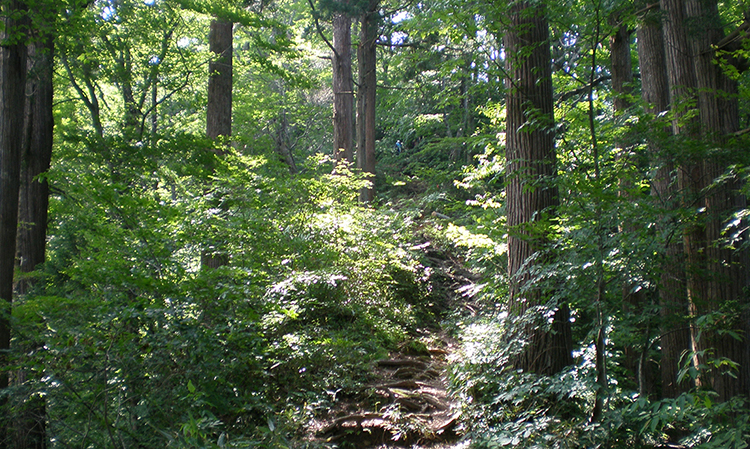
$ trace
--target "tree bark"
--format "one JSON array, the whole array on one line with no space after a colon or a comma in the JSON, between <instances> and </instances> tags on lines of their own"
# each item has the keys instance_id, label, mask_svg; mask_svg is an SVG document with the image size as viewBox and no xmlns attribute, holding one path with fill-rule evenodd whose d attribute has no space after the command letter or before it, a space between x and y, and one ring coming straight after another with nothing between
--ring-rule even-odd
<instances>
[{"instance_id":1,"label":"tree bark","mask_svg":"<svg viewBox=\"0 0 750 449\"><path fill-rule=\"evenodd\" d=\"M352 62L351 47L351 18L346 12L337 12L333 19L333 43L334 51L332 59L333 73L333 85L334 103L333 107L334 149L334 157L337 162L345 161L349 163L353 163L353 109L354 105L353 96Z\"/></svg>"},{"instance_id":2,"label":"tree bark","mask_svg":"<svg viewBox=\"0 0 750 449\"><path fill-rule=\"evenodd\" d=\"M700 200L705 208L704 235L705 248L703 248L705 265L695 275L700 286L690 304L692 315L696 317L719 311L733 303L741 314L747 303L745 290L748 286L748 263L746 251L727 248L721 244L724 221L736 210L743 209L747 206L738 181L732 180L711 185L717 179L723 175L732 160L719 154L708 153L702 163L703 178L699 185L703 191ZM729 79L714 62L715 54L712 47L724 38L716 0L686 0L686 11L691 23L702 24L690 32L702 136L705 142L720 148L725 140L723 136L731 134L739 129L739 120L736 83ZM701 384L712 387L719 395L721 401L741 394L750 397L750 382L746 336L741 340L706 329L700 329L694 325L692 334L694 349L700 353L710 351L711 355L695 357L695 363L703 367L709 357L725 357L740 364L740 371L736 377L721 373L721 369L703 369L706 375L698 377ZM721 314L727 314L720 325L742 333L748 330L747 322L739 317L730 319L726 309Z\"/></svg>"},{"instance_id":3,"label":"tree bark","mask_svg":"<svg viewBox=\"0 0 750 449\"><path fill-rule=\"evenodd\" d=\"M520 317L546 302L545 293L541 288L532 285L533 280L526 265L537 265L546 262L540 257L548 243L543 232L534 232L533 227L545 217L553 216L559 200L556 184L556 156L554 146L554 124L550 50L548 25L542 8L524 1L513 4L510 11L510 27L505 36L506 62L507 115L506 146L507 170L506 199L508 234L508 270L510 282L510 311L515 316ZM530 325L526 330L528 346L515 363L523 371L545 374L557 373L572 362L569 313L565 304L557 308L551 331Z\"/></svg>"},{"instance_id":4,"label":"tree bark","mask_svg":"<svg viewBox=\"0 0 750 449\"><path fill-rule=\"evenodd\" d=\"M221 137L230 137L232 133L232 123L233 55L233 23L215 18L210 24L209 41L209 50L214 55L209 64L209 70L206 132L208 139L217 139ZM220 243L214 241L213 248L204 250L201 256L201 267L214 269L228 264L229 256L219 247ZM226 154L223 149L214 149L220 155Z\"/></svg>"},{"instance_id":5,"label":"tree bark","mask_svg":"<svg viewBox=\"0 0 750 449\"><path fill-rule=\"evenodd\" d=\"M621 123L628 117L632 103L630 99L633 79L630 41L631 33L626 24L621 23L622 10L611 13L609 21L615 29L609 39L612 90L614 95L613 108L615 120ZM622 299L623 309L628 313L636 316L636 328L639 333L646 332L649 328L643 323L643 314L645 299L645 289L635 289L636 285L627 281L633 277L628 273L623 273ZM623 142L615 142L617 156L624 168L624 176L619 179L619 196L626 201L633 199L633 183L632 174L635 170L635 162L631 149ZM639 386L639 390L650 390L650 383L647 379L645 367L640 362L641 356L636 347L628 345L623 348L624 356L624 366L632 378ZM641 224L623 219L619 227L621 233L633 233ZM649 340L647 336L642 340Z\"/></svg>"},{"instance_id":6,"label":"tree bark","mask_svg":"<svg viewBox=\"0 0 750 449\"><path fill-rule=\"evenodd\" d=\"M208 98L207 109L207 126L206 131L208 139L215 139L221 136L228 137L232 135L232 98L233 76L233 23L217 19L211 21L209 36L209 48L214 57L209 64Z\"/></svg>"},{"instance_id":7,"label":"tree bark","mask_svg":"<svg viewBox=\"0 0 750 449\"><path fill-rule=\"evenodd\" d=\"M668 66L673 94L672 107L677 113L673 128L676 134L687 136L693 144L685 146L701 149L684 157L677 175L685 209L699 211L686 226L684 237L689 313L692 319L691 336L692 362L699 374L696 380L698 386L715 389L722 401L740 394L750 394L749 355L746 341L738 341L726 335L721 336L716 330L748 331L746 301L743 293L748 284L746 253L724 249L721 243L723 221L737 208L744 208L746 204L735 182L713 183L725 172L730 160L722 151L716 152L714 148L721 148L724 135L735 131L738 127L736 99L731 98L735 88L714 64L714 45L723 38L716 1L691 1L662 0L661 5L665 12L665 35ZM710 362L727 358L739 364L740 370L734 377L726 374L727 369L712 367ZM679 100L697 100L697 119L680 120L687 109ZM712 325L699 325L699 320L709 316L719 321Z\"/></svg>"},{"instance_id":8,"label":"tree bark","mask_svg":"<svg viewBox=\"0 0 750 449\"><path fill-rule=\"evenodd\" d=\"M684 252L682 239L676 237L667 239L662 257L658 285L661 323L660 330L660 341L662 350L660 368L662 397L674 398L687 391L693 386L692 382L677 383L681 354L690 350L690 338L689 323L685 318L688 313L687 295L683 259ZM638 50L641 73L642 96L647 112L655 116L669 110L670 90L667 69L664 63L666 59L661 11L647 11L637 29ZM652 182L651 195L664 211L672 211L677 205L677 185L672 179L675 168L672 158L665 155L658 138L651 138L648 143L650 155L658 167ZM652 134L657 135L661 134L668 135L672 133L672 129L651 129Z\"/></svg>"},{"instance_id":9,"label":"tree bark","mask_svg":"<svg viewBox=\"0 0 750 449\"><path fill-rule=\"evenodd\" d=\"M28 78L27 91L31 95L27 97L21 160L22 160L17 245L17 262L21 273L30 273L37 269L45 260L49 195L49 184L43 176L49 169L52 155L54 122L53 115L53 74L54 40L52 36L46 34L28 48ZM33 391L26 390L23 399L24 403L15 425L15 433L14 444L17 449L33 448L42 449L47 446L45 400ZM16 292L22 295L27 293L33 285L32 279L22 277L16 284ZM18 381L38 380L42 373L35 373L28 370L22 370L18 372ZM33 350L43 345L37 341L29 341L29 349Z\"/></svg>"},{"instance_id":10,"label":"tree bark","mask_svg":"<svg viewBox=\"0 0 750 449\"><path fill-rule=\"evenodd\" d=\"M286 110L282 109L279 114L279 125L275 140L276 146L276 151L279 156L289 168L290 174L294 175L298 173L298 169L295 162L292 152L288 144L288 122Z\"/></svg>"},{"instance_id":11,"label":"tree bark","mask_svg":"<svg viewBox=\"0 0 750 449\"><path fill-rule=\"evenodd\" d=\"M0 109L0 371L0 391L8 387L8 377L6 367L11 335L10 320L13 291L13 281L15 262L19 196L21 147L25 98L26 66L27 59L25 37L20 19L13 17L25 11L25 3L16 0L3 3L2 12L5 33L0 34ZM0 449L9 448L7 415L0 417ZM4 409L8 399L4 395L0 402L0 410Z\"/></svg>"},{"instance_id":12,"label":"tree bark","mask_svg":"<svg viewBox=\"0 0 750 449\"><path fill-rule=\"evenodd\" d=\"M375 170L376 93L377 88L376 63L376 42L378 35L378 16L377 11L378 1L371 1L367 10L361 15L360 34L360 43L358 47L359 82L358 101L358 151L357 166L365 173L369 175L369 179L373 184L369 187L363 188L360 192L360 202L370 202L374 200L375 188L374 184Z\"/></svg>"}]
</instances>

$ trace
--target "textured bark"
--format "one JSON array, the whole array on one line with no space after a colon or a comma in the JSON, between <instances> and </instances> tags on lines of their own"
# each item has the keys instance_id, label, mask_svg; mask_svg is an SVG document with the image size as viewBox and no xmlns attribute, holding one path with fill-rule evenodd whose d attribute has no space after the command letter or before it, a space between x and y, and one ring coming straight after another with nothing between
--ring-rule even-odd
<instances>
[{"instance_id":1,"label":"textured bark","mask_svg":"<svg viewBox=\"0 0 750 449\"><path fill-rule=\"evenodd\" d=\"M748 285L748 263L746 251L736 251L717 244L722 238L723 223L734 211L746 207L745 197L739 193L739 182L728 181L710 188L712 182L722 176L731 161L718 154L708 154L702 163L701 189L706 189L700 199L706 211L704 225L704 264L695 275L699 287L691 298L691 314L696 317L718 311L734 301L740 310L748 304L744 292ZM725 76L714 62L714 52L712 47L724 38L716 0L686 0L686 12L692 23L701 23L689 32L696 78L701 135L705 141L720 147L723 142L723 136L739 130L738 106L736 98L737 88L735 83ZM740 394L750 396L750 379L747 374L750 361L747 352L747 340L739 341L729 336L693 327L693 344L696 351L711 351L711 357L726 357L740 364L741 368L739 375L735 377L724 374L719 370L705 370L699 381L717 391L721 401ZM747 331L747 323L740 319L732 319L725 315L724 321L719 325L743 332ZM707 359L703 357L695 357L695 364L703 365Z\"/></svg>"},{"instance_id":2,"label":"textured bark","mask_svg":"<svg viewBox=\"0 0 750 449\"><path fill-rule=\"evenodd\" d=\"M220 137L228 137L232 135L232 99L233 77L232 63L233 53L233 23L217 19L213 19L210 25L209 40L209 49L213 55L213 59L209 62L208 98L207 107L206 134L209 139L216 139ZM201 256L201 267L213 269L229 264L229 256L221 250L217 242L212 250L204 250ZM225 154L223 150L216 150L221 155Z\"/></svg>"},{"instance_id":3,"label":"textured bark","mask_svg":"<svg viewBox=\"0 0 750 449\"><path fill-rule=\"evenodd\" d=\"M630 98L633 80L630 41L631 33L626 25L621 23L621 11L611 13L609 20L615 29L609 39L612 86L614 96L613 109L616 120L621 123L629 114L629 109L632 105ZM625 176L619 180L619 196L626 200L632 199L633 184L630 174L634 171L636 164L631 149L625 146L624 142L616 142L618 158L625 169ZM639 384L639 390L651 390L646 386L651 382L640 382L647 379L644 364L640 363L642 354L634 346L625 346L623 350L624 354L624 367L629 373L633 381ZM645 289L634 289L635 285L627 282L630 277L628 273L624 273L626 279L622 287L623 309L629 313L638 316L644 309L645 299ZM624 220L619 225L621 233L630 233L636 231L641 224L630 221ZM637 328L639 333L648 332L648 327L643 325L639 318Z\"/></svg>"},{"instance_id":4,"label":"textured bark","mask_svg":"<svg viewBox=\"0 0 750 449\"><path fill-rule=\"evenodd\" d=\"M542 217L553 215L558 202L557 188L554 183L556 172L556 159L553 128L554 121L548 26L542 9L526 2L518 2L510 8L510 28L505 36L506 60L507 116L506 145L507 170L506 201L508 230L508 267L510 283L510 309L512 314L519 317L546 301L541 288L531 285L532 280L525 264L543 264L543 260L531 260L535 253L543 251L548 243L544 236L534 232L532 223L540 221ZM557 372L572 362L571 356L570 325L567 308L563 306L556 311L552 332L548 332L532 326L527 329L529 345L516 362L517 367L525 371L546 374Z\"/></svg>"},{"instance_id":5,"label":"textured bark","mask_svg":"<svg viewBox=\"0 0 750 449\"><path fill-rule=\"evenodd\" d=\"M661 390L662 397L674 398L693 387L692 382L677 383L681 354L691 349L689 323L686 319L688 312L688 308L683 261L683 246L681 238L675 237L666 241L659 271L658 290L660 309L660 342L662 351L660 364ZM642 96L647 112L656 115L669 110L669 83L665 62L665 51L660 12L654 11L642 18L637 30L639 61L641 76ZM664 155L664 149L660 146L659 139L651 138L648 143L650 156L658 167L651 184L651 194L657 204L665 211L672 211L677 205L677 187L672 178L675 168L671 158ZM654 135L671 133L671 129L651 129Z\"/></svg>"},{"instance_id":6,"label":"textured bark","mask_svg":"<svg viewBox=\"0 0 750 449\"><path fill-rule=\"evenodd\" d=\"M22 26L12 18L13 13L24 9L24 4L19 1L11 1L4 4L2 9L5 33L0 35L0 126L0 371L0 391L8 387L8 375L4 370L7 363L7 352L10 348L10 316L13 292L13 280L15 261L20 177L20 162L25 98L24 89L26 78L26 55L25 38L18 29ZM6 416L0 416L0 449L9 447ZM0 409L4 408L7 399L0 399Z\"/></svg>"},{"instance_id":7,"label":"textured bark","mask_svg":"<svg viewBox=\"0 0 750 449\"><path fill-rule=\"evenodd\" d=\"M660 367L662 397L673 398L693 387L691 382L677 383L680 357L686 351L690 350L690 335L689 324L685 317L688 313L687 295L683 262L683 241L675 237L665 242L664 255L661 260L660 275L658 287L660 307L660 340L662 351ZM661 18L661 11L648 11L637 28L638 53L641 72L642 96L648 113L656 115L669 110L670 93L667 69L664 63L666 57ZM671 157L664 157L664 150L660 145L658 139L652 139L648 142L650 155L659 167L652 181L651 193L657 203L665 210L673 210L677 204L677 186L672 179L675 168ZM669 134L671 130L653 129L652 134Z\"/></svg>"},{"instance_id":8,"label":"textured bark","mask_svg":"<svg viewBox=\"0 0 750 449\"><path fill-rule=\"evenodd\" d=\"M22 273L32 272L45 261L45 256L49 194L49 185L42 175L49 171L52 153L54 120L53 115L53 104L52 64L54 47L52 37L29 47L29 75L27 91L30 95L27 100L22 151L22 168L17 249L19 267ZM16 290L23 295L30 285L27 280L20 280Z\"/></svg>"},{"instance_id":9,"label":"textured bark","mask_svg":"<svg viewBox=\"0 0 750 449\"><path fill-rule=\"evenodd\" d=\"M220 136L232 136L232 89L233 77L232 62L233 54L232 37L233 23L216 19L211 22L209 38L209 49L213 54L213 58L209 65L208 99L207 110L207 138L214 139Z\"/></svg>"},{"instance_id":10,"label":"textured bark","mask_svg":"<svg viewBox=\"0 0 750 449\"><path fill-rule=\"evenodd\" d=\"M696 138L697 124L695 120L686 118L688 111L685 103L693 99L696 83L686 25L686 14L683 0L661 0L661 7L664 14L664 32L666 63L670 87L670 104L675 116L672 126L673 133L685 142ZM697 275L705 264L703 249L705 245L703 229L696 223L686 224L683 234L683 246L685 265L687 299L689 304L693 303L696 297L702 296L699 290L702 286ZM694 210L699 201L703 175L701 162L690 154L681 154L677 172L678 188L682 206ZM691 340L691 350L695 349ZM680 311L680 307L675 307L676 311ZM689 144L683 146L689 149ZM676 357L677 353L669 356Z\"/></svg>"},{"instance_id":11,"label":"textured bark","mask_svg":"<svg viewBox=\"0 0 750 449\"><path fill-rule=\"evenodd\" d=\"M49 194L49 185L42 175L49 171L52 153L54 121L53 116L53 63L54 41L52 36L45 36L29 47L28 56L28 69L26 110L22 146L22 161L19 209L19 224L17 242L17 261L21 273L29 273L37 269L45 260L45 256ZM45 401L41 396L32 391L24 394L23 405L14 425L15 430L14 443L16 449L42 449L47 446ZM20 385L29 380L39 380L41 373L21 369L16 375ZM20 294L26 294L32 285L32 279L22 278L16 283L16 291ZM31 341L29 350L33 350L43 345L37 341Z\"/></svg>"},{"instance_id":12,"label":"textured bark","mask_svg":"<svg viewBox=\"0 0 750 449\"><path fill-rule=\"evenodd\" d=\"M712 187L713 181L723 174L728 164L722 153L703 151L685 155L677 174L685 208L701 211L686 228L684 241L687 264L686 272L689 312L694 320L691 329L692 362L699 372L698 386L716 389L720 400L726 400L739 394L749 395L750 381L748 374L750 358L746 342L719 335L710 328L699 329L697 320L706 315L726 309L714 316L719 318L718 328L746 332L748 327L745 308L748 304L742 292L748 285L746 254L725 250L718 241L721 236L722 221L736 208L745 208L744 198L737 193L737 185L730 181ZM662 0L661 5L665 12L665 34L668 66L673 95L671 101L679 119L686 109L679 109L681 99L697 100L698 119L676 122L673 128L674 132L720 149L724 134L733 132L738 126L735 100L722 94L736 92L733 84L723 77L713 62L714 52L711 46L721 40L722 34L716 1L690 1ZM736 378L722 373L722 369L708 369L706 362L724 357L728 358L740 364L741 368ZM697 25L688 29L688 23Z\"/></svg>"},{"instance_id":13,"label":"textured bark","mask_svg":"<svg viewBox=\"0 0 750 449\"><path fill-rule=\"evenodd\" d=\"M374 183L375 169L376 92L377 88L376 83L376 42L378 35L378 17L377 13L378 1L371 1L367 11L361 15L360 34L360 43L358 47L358 61L359 77L357 134L358 144L358 151L357 166L365 173L371 175L370 180ZM368 188L363 188L360 192L360 202L373 202L375 191L374 184Z\"/></svg>"},{"instance_id":14,"label":"textured bark","mask_svg":"<svg viewBox=\"0 0 750 449\"><path fill-rule=\"evenodd\" d=\"M333 22L333 41L334 53L332 58L333 72L333 83L334 103L333 108L334 150L334 158L338 161L345 160L349 163L353 162L353 109L354 105L353 92L351 41L351 19L347 13L339 12L334 15Z\"/></svg>"}]
</instances>

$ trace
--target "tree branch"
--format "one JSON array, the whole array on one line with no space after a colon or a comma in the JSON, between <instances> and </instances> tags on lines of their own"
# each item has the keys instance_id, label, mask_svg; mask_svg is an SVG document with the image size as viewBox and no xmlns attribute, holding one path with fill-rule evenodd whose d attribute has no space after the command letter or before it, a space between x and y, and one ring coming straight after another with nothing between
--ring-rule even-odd
<instances>
[{"instance_id":1,"label":"tree branch","mask_svg":"<svg viewBox=\"0 0 750 449\"><path fill-rule=\"evenodd\" d=\"M333 52L336 57L339 58L339 56L334 47L324 34L319 22L318 14L315 8L312 0L308 0L308 4L311 6L312 14L317 31L325 43Z\"/></svg>"}]
</instances>

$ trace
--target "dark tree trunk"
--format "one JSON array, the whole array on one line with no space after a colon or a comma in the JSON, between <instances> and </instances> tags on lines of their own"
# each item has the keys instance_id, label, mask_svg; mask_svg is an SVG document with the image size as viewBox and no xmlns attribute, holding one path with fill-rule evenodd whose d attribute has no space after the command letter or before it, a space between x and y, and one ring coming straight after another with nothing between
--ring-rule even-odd
<instances>
[{"instance_id":1,"label":"dark tree trunk","mask_svg":"<svg viewBox=\"0 0 750 449\"><path fill-rule=\"evenodd\" d=\"M376 90L376 60L376 42L378 35L378 26L377 1L371 1L367 11L362 14L360 29L360 43L358 48L359 80L358 103L358 153L357 166L365 173L370 175L370 181L374 183L375 168ZM360 202L370 202L374 200L375 187L373 183L371 187L362 189L360 193Z\"/></svg>"},{"instance_id":2,"label":"dark tree trunk","mask_svg":"<svg viewBox=\"0 0 750 449\"><path fill-rule=\"evenodd\" d=\"M288 123L286 110L282 110L279 114L279 125L275 140L277 153L282 160L288 167L291 174L296 174L298 171L292 152L288 144Z\"/></svg>"},{"instance_id":3,"label":"dark tree trunk","mask_svg":"<svg viewBox=\"0 0 750 449\"><path fill-rule=\"evenodd\" d=\"M25 38L19 30L22 26L12 17L26 8L22 1L11 1L4 4L2 11L5 32L0 35L1 42L0 47L0 371L0 391L8 387L7 362L7 354L10 347L10 319L13 291L13 281L15 262L19 196L21 147L25 98L25 89L27 62ZM9 448L7 415L4 410L7 399L5 395L0 401L4 416L0 416L0 449Z\"/></svg>"},{"instance_id":4,"label":"dark tree trunk","mask_svg":"<svg viewBox=\"0 0 750 449\"><path fill-rule=\"evenodd\" d=\"M661 7L664 17L663 23L666 63L670 89L670 105L675 115L671 129L677 140L685 142L696 138L697 125L694 119L687 118L685 104L693 98L696 83L686 25L686 14L683 0L661 0ZM688 305L697 297L704 296L700 291L703 286L696 275L705 264L704 255L705 242L703 228L697 224L688 224L683 231L683 257L685 261L685 282ZM694 210L699 201L703 173L700 160L689 154L682 154L677 169L677 183L682 206ZM664 313L681 313L682 307L678 304L674 304L672 310L665 309ZM674 347L672 353L664 353L663 357L677 358L681 356L675 352L680 348ZM679 391L681 386L675 386L674 391ZM678 337L682 338L680 329ZM669 391L668 385L664 391ZM685 149L691 145L684 145ZM680 325L679 321L673 325Z\"/></svg>"},{"instance_id":5,"label":"dark tree trunk","mask_svg":"<svg viewBox=\"0 0 750 449\"><path fill-rule=\"evenodd\" d=\"M333 74L333 85L334 103L333 107L334 151L334 158L338 161L345 160L349 163L353 162L353 109L354 105L353 92L351 43L351 18L347 13L339 12L334 15L333 22L333 41L334 53L332 58Z\"/></svg>"},{"instance_id":6,"label":"dark tree trunk","mask_svg":"<svg viewBox=\"0 0 750 449\"><path fill-rule=\"evenodd\" d=\"M22 160L18 239L16 244L20 271L26 273L34 271L45 259L48 205L49 201L49 184L42 175L49 171L52 153L54 120L53 115L53 104L52 64L54 47L52 38L48 38L43 41L29 47L29 75L27 91L31 94L27 101L22 152ZM23 279L18 282L17 292L24 295L30 285L29 281Z\"/></svg>"},{"instance_id":7,"label":"dark tree trunk","mask_svg":"<svg viewBox=\"0 0 750 449\"><path fill-rule=\"evenodd\" d=\"M50 35L29 46L27 90L31 95L27 97L22 150L22 160L19 211L19 224L17 242L17 260L21 274L35 271L45 260L49 194L49 185L42 175L49 171L52 153L54 121L53 116L53 76L54 40ZM42 449L46 447L45 400L32 389L25 388L22 408L15 425L15 448L20 449ZM41 373L23 370L18 372L18 382L36 381L41 377ZM32 279L22 278L17 282L16 291L20 294L26 294L32 286ZM43 345L37 341L30 341L28 349L33 350Z\"/></svg>"},{"instance_id":8,"label":"dark tree trunk","mask_svg":"<svg viewBox=\"0 0 750 449\"><path fill-rule=\"evenodd\" d=\"M697 380L698 386L715 389L722 401L740 394L750 394L749 361L747 343L699 326L698 319L726 307L735 307L730 311L723 311L719 329L730 329L743 333L748 330L747 317L728 319L733 313L746 314L744 308L748 304L743 292L748 284L747 262L745 253L726 250L720 242L723 222L735 208L745 208L745 200L738 192L738 185L731 181L712 185L724 172L730 161L720 152L701 150L685 156L678 172L678 179L685 209L701 211L686 227L684 240L687 265L686 270L689 311L692 319L691 336L692 361L699 374ZM680 100L697 100L698 119L685 121L678 112L673 130L688 137L697 144L685 146L720 148L724 134L734 132L738 127L736 99L730 97L737 89L713 64L714 52L712 46L721 40L722 34L716 1L689 1L662 0L661 5L665 12L665 35L668 66L672 91L672 108L680 112ZM732 376L723 373L721 369L708 368L707 361L724 357L740 364L740 372Z\"/></svg>"},{"instance_id":9,"label":"dark tree trunk","mask_svg":"<svg viewBox=\"0 0 750 449\"><path fill-rule=\"evenodd\" d=\"M691 314L696 317L717 311L734 302L740 312L747 303L745 290L748 286L748 263L746 251L737 251L720 244L724 222L735 211L746 207L745 197L739 193L740 186L738 181L727 181L710 187L714 181L723 175L732 160L719 154L707 154L702 163L702 178L699 185L704 190L700 199L706 211L704 224L705 264L695 276L700 287L691 298ZM716 0L686 0L686 11L691 23L702 24L690 32L702 136L705 142L720 147L724 140L724 136L739 130L737 87L714 62L714 52L712 47L724 38ZM701 383L711 387L718 393L721 401L739 395L750 396L750 379L748 375L750 360L747 353L747 339L740 340L693 326L693 344L696 351L715 351L711 356L728 358L740 364L740 372L736 377L721 373L720 370L708 370L699 379ZM742 318L721 323L742 334L748 330L747 325ZM696 364L705 365L705 357L696 357Z\"/></svg>"},{"instance_id":10,"label":"dark tree trunk","mask_svg":"<svg viewBox=\"0 0 750 449\"><path fill-rule=\"evenodd\" d=\"M665 242L664 252L659 270L658 291L660 306L660 340L662 351L660 367L662 397L673 398L686 391L692 386L690 382L677 383L680 355L690 349L690 339L689 324L686 320L688 310L684 271L682 264L683 245L680 238L674 237ZM665 63L664 40L660 10L647 10L637 29L637 38L642 91L642 98L646 106L646 111L655 116L669 110L669 83ZM663 148L661 148L659 135L669 135L672 129L653 128L648 144L651 157L658 167L652 182L651 194L658 205L667 212L674 210L677 204L677 190L672 178L675 167L670 157L665 157Z\"/></svg>"},{"instance_id":11,"label":"dark tree trunk","mask_svg":"<svg viewBox=\"0 0 750 449\"><path fill-rule=\"evenodd\" d=\"M223 136L228 137L232 135L232 97L233 75L232 65L233 51L233 23L216 19L211 22L209 38L209 48L213 56L209 66L207 117L207 138L214 139Z\"/></svg>"},{"instance_id":12,"label":"dark tree trunk","mask_svg":"<svg viewBox=\"0 0 750 449\"><path fill-rule=\"evenodd\" d=\"M512 314L519 317L546 301L544 289L530 285L532 280L526 265L545 263L544 257L531 261L537 252L543 253L548 243L544 235L533 231L533 223L554 215L558 200L556 182L556 156L554 148L554 127L551 65L547 22L542 9L527 2L517 2L510 8L510 28L505 36L506 61L507 115L506 148L507 167L506 204L507 209L510 292L510 309ZM545 374L557 373L572 362L570 324L567 307L562 305L557 309L551 332L535 327L527 329L529 345L516 362L516 366L524 371Z\"/></svg>"},{"instance_id":13,"label":"dark tree trunk","mask_svg":"<svg viewBox=\"0 0 750 449\"><path fill-rule=\"evenodd\" d=\"M624 123L629 114L629 110L632 105L630 98L633 80L630 41L631 33L626 24L621 23L622 11L615 11L609 18L610 22L614 27L614 31L609 39L612 86L614 97L613 107L615 118L619 123ZM634 278L630 273L623 273L624 280L622 288L623 308L627 313L636 317L636 327L639 333L648 332L649 327L644 325L642 312L645 308L645 290L633 288L637 286L626 280ZM633 157L631 149L623 142L615 142L618 158L625 169L619 181L619 196L626 200L632 199L633 185L632 173L634 173L636 162ZM624 356L624 367L632 378L639 386L641 390L647 390L646 385L650 383L645 375L646 371L640 371L642 354L637 347L628 345L623 348ZM632 221L624 220L620 223L620 233L633 233L641 224ZM638 341L648 341L648 335Z\"/></svg>"},{"instance_id":14,"label":"dark tree trunk","mask_svg":"<svg viewBox=\"0 0 750 449\"><path fill-rule=\"evenodd\" d=\"M213 57L209 64L208 96L207 109L206 131L208 139L229 138L232 134L232 99L233 77L232 63L233 55L233 23L217 19L213 19L210 25L209 40L209 49ZM201 266L205 268L216 268L228 264L230 258L220 247L220 243L214 242L211 248L203 251L201 258ZM225 153L222 149L216 150L221 156Z\"/></svg>"}]
</instances>

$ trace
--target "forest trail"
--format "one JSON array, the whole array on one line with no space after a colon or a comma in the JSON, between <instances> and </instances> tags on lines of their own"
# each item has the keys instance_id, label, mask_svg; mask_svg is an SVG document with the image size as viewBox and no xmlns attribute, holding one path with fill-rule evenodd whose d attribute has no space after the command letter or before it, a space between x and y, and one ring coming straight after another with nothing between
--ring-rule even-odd
<instances>
[{"instance_id":1,"label":"forest trail","mask_svg":"<svg viewBox=\"0 0 750 449\"><path fill-rule=\"evenodd\" d=\"M421 328L396 351L373 363L371 376L373 380L360 388L356 393L345 395L338 399L328 415L315 421L309 429L309 439L316 442L344 448L373 449L405 448L414 449L467 449L470 442L462 440L458 425L458 409L448 390L449 365L458 355L458 342L450 336L440 323L439 316L431 325ZM425 244L425 262L435 270L436 276L435 286L441 290L446 303L438 309L449 310L464 306L465 300L458 293L459 288L471 282L472 274L466 270L458 260L444 253L436 251Z\"/></svg>"},{"instance_id":2,"label":"forest trail","mask_svg":"<svg viewBox=\"0 0 750 449\"><path fill-rule=\"evenodd\" d=\"M454 404L447 389L447 370L449 359L455 351L455 346L446 335L435 336L428 336L434 343L426 348L416 340L384 359L379 360L374 364L372 376L376 381L363 386L358 393L337 401L337 406L326 418L316 422L311 430L313 439L322 442L338 443L342 447L351 447L359 449L409 448L414 449L456 449L468 447L466 443L457 442L461 437L456 433L457 417Z\"/></svg>"}]
</instances>

